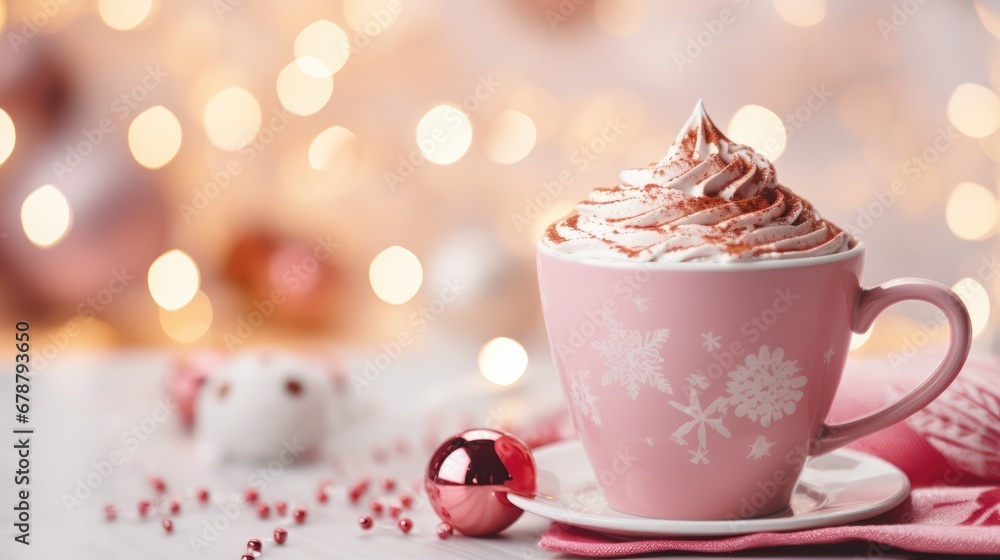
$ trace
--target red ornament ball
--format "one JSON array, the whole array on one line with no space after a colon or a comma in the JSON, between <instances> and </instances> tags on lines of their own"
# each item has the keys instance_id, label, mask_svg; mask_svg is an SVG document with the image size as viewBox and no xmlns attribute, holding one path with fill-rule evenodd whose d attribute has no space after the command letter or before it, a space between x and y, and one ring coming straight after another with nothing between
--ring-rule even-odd
<instances>
[{"instance_id":1,"label":"red ornament ball","mask_svg":"<svg viewBox=\"0 0 1000 560\"><path fill-rule=\"evenodd\" d=\"M280 527L274 529L273 535L274 541L278 544L284 544L287 540L288 534L287 530Z\"/></svg>"},{"instance_id":2,"label":"red ornament ball","mask_svg":"<svg viewBox=\"0 0 1000 560\"><path fill-rule=\"evenodd\" d=\"M262 542L258 539L250 539L247 544L247 551L262 552Z\"/></svg>"},{"instance_id":3,"label":"red ornament ball","mask_svg":"<svg viewBox=\"0 0 1000 560\"><path fill-rule=\"evenodd\" d=\"M468 536L485 536L497 534L518 519L523 511L509 502L506 496L508 492L523 495L534 495L537 487L535 463L528 447L514 436L500 431L484 428L468 430L450 438L440 446L431 458L425 481L426 491L432 507L443 521L448 523L456 530Z\"/></svg>"},{"instance_id":4,"label":"red ornament ball","mask_svg":"<svg viewBox=\"0 0 1000 560\"><path fill-rule=\"evenodd\" d=\"M399 520L397 524L399 528L404 534L408 534L412 530L413 526L413 522L408 518L404 517Z\"/></svg>"},{"instance_id":5,"label":"red ornament ball","mask_svg":"<svg viewBox=\"0 0 1000 560\"><path fill-rule=\"evenodd\" d=\"M373 524L373 520L370 516L366 515L361 515L358 519L358 523L361 529L366 531L372 528Z\"/></svg>"}]
</instances>

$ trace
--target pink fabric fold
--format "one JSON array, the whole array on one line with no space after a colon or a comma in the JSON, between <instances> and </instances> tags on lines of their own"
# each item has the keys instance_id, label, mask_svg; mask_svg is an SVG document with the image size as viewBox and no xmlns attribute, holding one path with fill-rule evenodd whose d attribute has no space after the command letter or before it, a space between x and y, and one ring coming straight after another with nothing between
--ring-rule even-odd
<instances>
[{"instance_id":1,"label":"pink fabric fold","mask_svg":"<svg viewBox=\"0 0 1000 560\"><path fill-rule=\"evenodd\" d=\"M905 422L858 441L850 447L883 458L897 465L909 476L914 488L909 499L893 510L875 518L848 525L778 533L758 533L720 538L664 538L625 540L555 522L541 537L539 545L546 550L595 557L622 556L671 551L722 553L756 548L813 545L863 541L874 551L884 551L889 547L934 554L1000 555L1000 357L989 355L972 355L956 382L934 403ZM848 420L884 406L919 384L933 369L944 350L934 347L909 356L890 356L849 365L829 418L833 422Z\"/></svg>"}]
</instances>

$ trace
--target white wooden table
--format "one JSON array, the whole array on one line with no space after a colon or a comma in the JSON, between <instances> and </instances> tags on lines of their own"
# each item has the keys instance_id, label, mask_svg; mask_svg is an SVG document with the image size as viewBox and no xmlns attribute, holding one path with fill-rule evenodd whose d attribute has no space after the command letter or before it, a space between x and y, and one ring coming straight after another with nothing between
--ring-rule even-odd
<instances>
[{"instance_id":1,"label":"white wooden table","mask_svg":"<svg viewBox=\"0 0 1000 560\"><path fill-rule=\"evenodd\" d=\"M562 405L544 348L529 348L534 359L528 374L515 389L496 390L465 364L475 364L475 348L438 350L404 356L367 391L351 399L346 421L326 447L323 459L285 469L269 483L263 498L306 503L310 514L305 524L259 519L253 510L244 510L215 536L206 526L223 515L218 505L200 506L191 499L174 519L174 534L165 534L158 518L104 521L103 508L108 503L133 511L138 500L152 495L147 476L161 475L175 492L204 485L221 494L240 492L256 468L248 466L207 467L197 461L191 439L175 416L161 422L156 409L165 392L163 377L172 364L166 351L132 351L101 355L63 355L32 381L31 515L30 547L13 542L14 464L13 377L0 384L0 426L9 434L0 453L0 536L0 558L146 559L177 558L238 559L248 538L267 538L278 523L290 531L284 546L265 543L264 560L323 558L461 558L540 558L559 557L536 546L549 521L526 514L500 537L491 539L454 538L443 542L433 533L438 519L422 499L410 514L416 529L405 537L387 520L370 532L362 532L355 521L365 508L348 504L343 487L363 475L396 477L402 487L421 478L430 454L425 439L441 439L462 428L494 424L501 418L531 418ZM317 504L313 496L319 479L333 478L336 489L327 505ZM122 453L125 462L109 471L100 465L115 451ZM378 465L371 457L375 446L386 450L388 459ZM831 552L830 558L854 557L856 550ZM66 499L79 491L80 503L68 509ZM412 448L405 454L395 449L401 439ZM122 436L136 426L144 438ZM194 538L201 538L208 547L197 550ZM889 553L881 558L911 557ZM800 550L782 557L802 557ZM331 466L339 456L340 471Z\"/></svg>"}]
</instances>

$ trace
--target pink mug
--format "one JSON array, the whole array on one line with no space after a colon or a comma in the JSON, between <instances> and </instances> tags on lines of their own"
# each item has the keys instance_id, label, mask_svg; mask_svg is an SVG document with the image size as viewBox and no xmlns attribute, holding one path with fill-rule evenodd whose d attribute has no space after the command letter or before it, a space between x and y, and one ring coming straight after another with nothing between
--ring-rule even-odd
<instances>
[{"instance_id":1,"label":"pink mug","mask_svg":"<svg viewBox=\"0 0 1000 560\"><path fill-rule=\"evenodd\" d=\"M687 520L729 520L770 515L788 508L794 487L807 458L830 451L907 418L937 397L957 376L971 347L970 317L958 296L941 284L921 279L897 279L867 290L860 287L864 246L828 256L734 264L706 263L640 263L580 258L560 253L538 243L537 266L545 322L553 358L578 436L596 473L615 473L599 481L608 506L625 513L648 517ZM927 381L893 405L848 423L829 425L824 422L841 379L852 333L865 333L879 313L896 302L913 299L928 302L940 308L950 325L950 344L942 363Z\"/></svg>"}]
</instances>

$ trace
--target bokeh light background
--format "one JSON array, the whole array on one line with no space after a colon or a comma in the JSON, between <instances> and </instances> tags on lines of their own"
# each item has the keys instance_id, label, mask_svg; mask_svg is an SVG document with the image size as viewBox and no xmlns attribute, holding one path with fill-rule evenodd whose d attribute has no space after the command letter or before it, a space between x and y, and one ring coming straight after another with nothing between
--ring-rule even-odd
<instances>
[{"instance_id":1,"label":"bokeh light background","mask_svg":"<svg viewBox=\"0 0 1000 560\"><path fill-rule=\"evenodd\" d=\"M458 2L367 0L278 2L121 0L35 2L0 0L0 264L3 286L0 314L8 323L28 318L44 344L61 352L134 346L189 348L333 344L374 349L424 318L432 327L413 346L444 339L478 348L478 368L492 382L507 386L529 368L528 359L546 359L533 266L533 244L548 223L569 211L593 187L614 184L619 170L659 160L698 98L731 136L775 160L780 181L811 200L831 220L861 235L868 244L867 285L903 275L924 276L956 287L971 309L979 347L991 348L995 339L1000 293L997 186L1000 155L1000 2L842 2L775 0L672 3L637 0L565 0ZM916 305L895 308L853 344L859 354L901 349L933 314Z\"/></svg>"}]
</instances>

